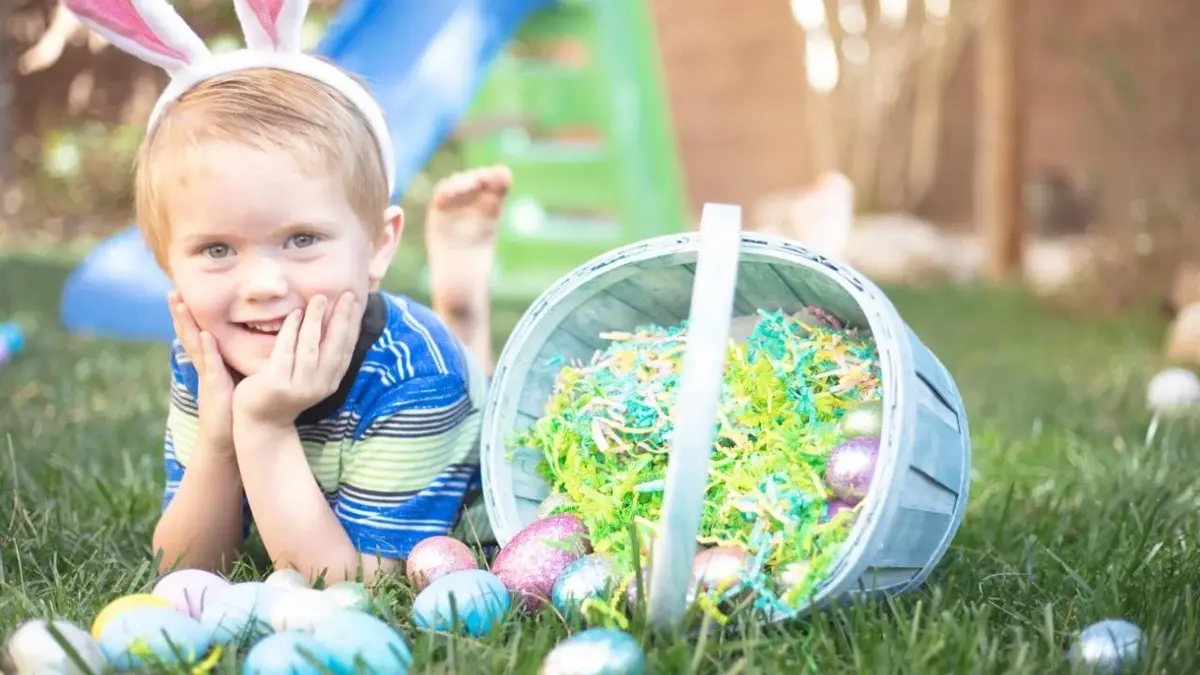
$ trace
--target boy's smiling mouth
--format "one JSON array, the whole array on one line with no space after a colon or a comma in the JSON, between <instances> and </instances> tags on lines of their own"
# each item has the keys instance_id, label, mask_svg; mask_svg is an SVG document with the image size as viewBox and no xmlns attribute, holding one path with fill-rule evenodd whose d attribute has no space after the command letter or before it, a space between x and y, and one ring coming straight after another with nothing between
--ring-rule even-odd
<instances>
[{"instance_id":1,"label":"boy's smiling mouth","mask_svg":"<svg viewBox=\"0 0 1200 675\"><path fill-rule=\"evenodd\" d=\"M284 320L272 320L274 321L250 322L239 323L238 325L250 332L267 335L277 335L282 327Z\"/></svg>"}]
</instances>

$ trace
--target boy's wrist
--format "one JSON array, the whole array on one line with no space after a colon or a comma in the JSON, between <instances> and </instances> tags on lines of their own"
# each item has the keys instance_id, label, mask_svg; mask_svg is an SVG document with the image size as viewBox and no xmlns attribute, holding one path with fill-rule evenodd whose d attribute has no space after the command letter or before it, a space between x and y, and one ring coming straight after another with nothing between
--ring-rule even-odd
<instances>
[{"instance_id":1,"label":"boy's wrist","mask_svg":"<svg viewBox=\"0 0 1200 675\"><path fill-rule=\"evenodd\" d=\"M235 417L233 428L234 445L236 454L240 457L247 456L261 456L265 453L282 448L289 437L297 433L293 423L276 420L265 420L248 416L244 416L240 418Z\"/></svg>"},{"instance_id":2,"label":"boy's wrist","mask_svg":"<svg viewBox=\"0 0 1200 675\"><path fill-rule=\"evenodd\" d=\"M197 455L220 461L232 461L236 463L235 448L232 435L220 435L206 434L202 429L197 438L196 447Z\"/></svg>"}]
</instances>

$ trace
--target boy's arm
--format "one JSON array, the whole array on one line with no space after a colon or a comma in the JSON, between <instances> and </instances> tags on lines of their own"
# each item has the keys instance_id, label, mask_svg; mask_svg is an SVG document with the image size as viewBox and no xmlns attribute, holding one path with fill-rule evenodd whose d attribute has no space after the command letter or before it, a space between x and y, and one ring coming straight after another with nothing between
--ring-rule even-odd
<instances>
[{"instance_id":1,"label":"boy's arm","mask_svg":"<svg viewBox=\"0 0 1200 675\"><path fill-rule=\"evenodd\" d=\"M287 430L256 427L237 438L243 479L264 543L276 566L293 566L314 579L324 573L326 582L356 578L361 565L364 581L371 582L381 573L387 573L420 540L438 534L447 534L458 517L477 456L480 416L460 379L447 375L410 380L390 388L359 421L353 439L343 451L340 487L334 508L330 508L308 465L295 428Z\"/></svg>"},{"instance_id":2,"label":"boy's arm","mask_svg":"<svg viewBox=\"0 0 1200 675\"><path fill-rule=\"evenodd\" d=\"M354 548L330 507L310 468L296 428L255 425L238 433L239 462L244 487L266 550L276 568L292 567L314 580L323 574L326 584L356 578L359 562ZM364 579L373 578L375 570L364 570Z\"/></svg>"},{"instance_id":3,"label":"boy's arm","mask_svg":"<svg viewBox=\"0 0 1200 675\"><path fill-rule=\"evenodd\" d=\"M166 474L162 516L155 529L152 544L154 553L161 556L158 569L165 571L177 567L226 572L232 567L238 546L245 537L248 520L236 458L228 449L213 448L198 433L198 412L196 399L192 392L196 382L195 370L181 349L174 348L171 355L172 385L164 446L164 459Z\"/></svg>"}]
</instances>

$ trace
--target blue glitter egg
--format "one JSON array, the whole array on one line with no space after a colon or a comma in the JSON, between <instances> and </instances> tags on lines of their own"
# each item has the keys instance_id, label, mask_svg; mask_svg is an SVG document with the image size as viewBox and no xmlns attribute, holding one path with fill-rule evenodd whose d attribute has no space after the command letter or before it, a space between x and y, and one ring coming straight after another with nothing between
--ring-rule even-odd
<instances>
[{"instance_id":1,"label":"blue glitter egg","mask_svg":"<svg viewBox=\"0 0 1200 675\"><path fill-rule=\"evenodd\" d=\"M559 575L552 588L551 599L553 606L564 615L577 608L587 598L606 599L617 586L620 580L617 568L611 556L593 553L585 556L569 564Z\"/></svg>"},{"instance_id":2,"label":"blue glitter egg","mask_svg":"<svg viewBox=\"0 0 1200 675\"><path fill-rule=\"evenodd\" d=\"M645 671L645 656L638 642L629 634L619 630L603 628L591 628L568 638L554 647L544 660L539 671L540 675L642 675Z\"/></svg>"},{"instance_id":3,"label":"blue glitter egg","mask_svg":"<svg viewBox=\"0 0 1200 675\"><path fill-rule=\"evenodd\" d=\"M428 586L415 598L412 608L412 620L420 628L446 632L453 629L456 615L459 624L470 634L477 637L488 633L494 626L499 624L511 606L510 592L496 575L488 571L475 569L453 572L438 579Z\"/></svg>"}]
</instances>

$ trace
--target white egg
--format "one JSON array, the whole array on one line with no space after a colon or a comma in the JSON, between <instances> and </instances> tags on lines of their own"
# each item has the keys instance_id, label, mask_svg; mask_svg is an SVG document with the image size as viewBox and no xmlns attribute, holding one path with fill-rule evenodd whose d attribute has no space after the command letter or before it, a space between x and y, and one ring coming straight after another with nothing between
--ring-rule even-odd
<instances>
[{"instance_id":1,"label":"white egg","mask_svg":"<svg viewBox=\"0 0 1200 675\"><path fill-rule=\"evenodd\" d=\"M8 664L17 675L82 675L93 672L102 672L105 660L95 640L84 630L66 621L54 620L53 625L86 667L82 668L50 631L48 623L40 618L24 622L10 637L6 646L6 657Z\"/></svg>"},{"instance_id":2,"label":"white egg","mask_svg":"<svg viewBox=\"0 0 1200 675\"><path fill-rule=\"evenodd\" d=\"M334 584L324 589L323 593L331 599L340 607L350 610L365 611L370 607L371 597L363 584L353 581L342 581Z\"/></svg>"},{"instance_id":3,"label":"white egg","mask_svg":"<svg viewBox=\"0 0 1200 675\"><path fill-rule=\"evenodd\" d=\"M239 638L245 635L257 640L270 632L268 621L275 602L291 591L275 586L268 586L261 582L242 582L216 591L207 600L200 621L212 634L215 641L223 644Z\"/></svg>"},{"instance_id":4,"label":"white egg","mask_svg":"<svg viewBox=\"0 0 1200 675\"><path fill-rule=\"evenodd\" d=\"M297 631L311 631L314 625L334 614L344 611L335 597L318 590L309 589L296 589L288 592L277 600L271 610L269 622L273 630L278 632L290 630Z\"/></svg>"},{"instance_id":5,"label":"white egg","mask_svg":"<svg viewBox=\"0 0 1200 675\"><path fill-rule=\"evenodd\" d=\"M308 578L304 574L294 569L286 568L277 570L268 576L264 581L266 585L288 589L299 588L311 588L311 584Z\"/></svg>"},{"instance_id":6,"label":"white egg","mask_svg":"<svg viewBox=\"0 0 1200 675\"><path fill-rule=\"evenodd\" d=\"M1168 414L1177 413L1200 404L1200 377L1191 371L1183 368L1174 367L1165 369L1154 376L1149 383L1147 393L1147 405L1153 412Z\"/></svg>"}]
</instances>

